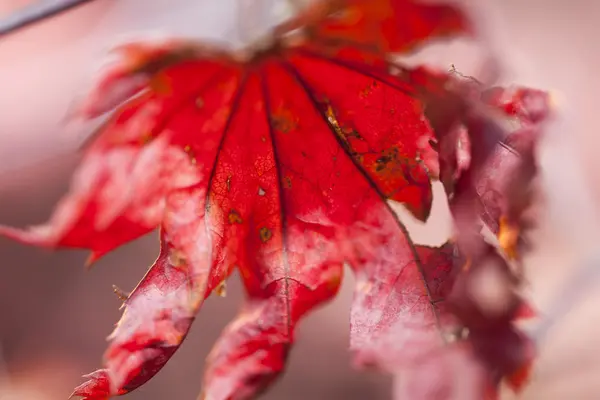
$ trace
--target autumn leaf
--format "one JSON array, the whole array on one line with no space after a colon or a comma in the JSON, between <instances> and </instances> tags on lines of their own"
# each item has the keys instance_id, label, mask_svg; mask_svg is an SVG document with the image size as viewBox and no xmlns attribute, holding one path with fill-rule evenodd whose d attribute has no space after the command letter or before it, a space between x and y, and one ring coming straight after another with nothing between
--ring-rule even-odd
<instances>
[{"instance_id":1,"label":"autumn leaf","mask_svg":"<svg viewBox=\"0 0 600 400\"><path fill-rule=\"evenodd\" d=\"M295 18L279 27L281 31L289 30L299 25L309 26L309 33L328 40L346 43L350 42L359 47L365 46L381 52L407 52L424 43L433 39L454 37L461 34L473 34L468 18L459 8L446 4L438 4L417 0L326 0L313 3Z\"/></svg>"},{"instance_id":2,"label":"autumn leaf","mask_svg":"<svg viewBox=\"0 0 600 400\"><path fill-rule=\"evenodd\" d=\"M203 300L225 280L235 267L239 268L248 294L247 304L225 332L210 355L203 391L207 399L247 398L262 389L280 373L294 337L294 327L304 314L334 296L340 283L343 263L350 262L357 274L372 279L397 273L400 263L412 278L398 283L395 288L425 293L426 286L420 278L419 255L385 200L390 198L402 203L418 217L425 220L431 206L431 187L425 166L419 161L417 139L433 134L422 113L422 105L410 85L389 75L386 63L350 48L278 45L272 51L239 61L234 55L175 40L171 51L164 53L164 42L124 47L121 70L130 72L115 77L113 67L100 83L80 115L90 117L107 107L102 102L94 109L94 100L116 92L114 87L142 77L148 84L118 110L88 149L68 195L61 202L48 224L22 231L3 227L2 233L22 242L50 247L90 248L94 260L119 245L161 226L161 256L125 304L124 316L111 336L103 370L97 371L74 393L88 399L130 392L155 374L178 348ZM432 314L425 303L414 313ZM145 63L140 64L139 54L145 54Z\"/></svg>"},{"instance_id":3,"label":"autumn leaf","mask_svg":"<svg viewBox=\"0 0 600 400\"><path fill-rule=\"evenodd\" d=\"M428 354L452 351L447 341L473 322L460 313L465 302L447 300L464 267L462 243L451 242L439 248L416 246L386 200L399 201L419 220L427 220L432 200L429 163L434 143L461 139L449 134L457 122L467 128L470 160L463 173L451 177L473 192L473 179L462 179L483 166L504 132L467 94L446 85L448 77L422 68L412 69L388 62L384 50L407 50L425 38L466 30L457 10L402 1L344 2L342 12L359 12L360 21L336 20L337 3L323 2L325 13L301 15L308 41L285 34L236 52L184 39L126 43L117 50L119 60L107 69L75 111L79 118L91 119L117 108L87 149L70 189L46 224L21 230L1 226L0 233L24 243L53 248L64 247L90 249L90 263L117 247L159 227L161 254L135 290L125 299L123 316L110 336L103 368L85 377L89 380L75 389L74 395L93 400L129 393L153 377L181 345L205 298L220 291L234 269L239 270L248 297L238 316L229 324L209 355L202 391L204 400L253 398L281 373L294 340L294 330L304 315L334 297L341 283L344 262L350 264L357 280L351 320L351 346L358 364L374 364L387 370L420 362ZM487 347L477 345L474 335L464 342L478 360ZM383 49L372 50L353 42L364 36L365 41ZM504 359L494 358L485 373L495 372ZM513 371L513 366L498 370L498 380ZM332 41L334 30L342 35Z\"/></svg>"}]
</instances>

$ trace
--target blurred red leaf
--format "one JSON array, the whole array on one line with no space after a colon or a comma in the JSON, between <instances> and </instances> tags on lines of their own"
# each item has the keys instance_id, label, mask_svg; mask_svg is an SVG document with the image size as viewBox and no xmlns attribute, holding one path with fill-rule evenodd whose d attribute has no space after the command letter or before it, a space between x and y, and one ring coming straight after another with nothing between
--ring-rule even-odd
<instances>
[{"instance_id":1,"label":"blurred red leaf","mask_svg":"<svg viewBox=\"0 0 600 400\"><path fill-rule=\"evenodd\" d=\"M537 172L536 153L537 146L542 134L542 125L548 118L550 114L549 95L545 92L527 88L517 87L508 89L500 88L489 89L482 93L483 101L502 111L506 115L514 119L515 128L503 141L503 145L497 147L494 153L486 163L480 178L476 183L476 189L481 201L481 213L482 219L494 233L499 234L502 226L504 234L508 230L517 228L525 223L521 218L523 213L530 205L533 192L532 181ZM511 247L511 243L506 243L506 248ZM517 243L512 243L513 248ZM518 236L512 240L518 240Z\"/></svg>"},{"instance_id":2,"label":"blurred red leaf","mask_svg":"<svg viewBox=\"0 0 600 400\"><path fill-rule=\"evenodd\" d=\"M450 76L429 74L424 70L417 70L416 80L431 90L425 94L431 107L426 112L436 133L435 152L425 153L424 161L431 175L442 182L450 199L450 205L458 226L462 251L473 251L474 242L480 244L478 227L480 221L498 236L501 246L511 259L517 258L517 247L523 246L521 231L529 227L531 221L524 220L523 214L530 207L534 193L532 182L537 173L536 149L543 132L543 126L550 116L549 95L543 91L522 87L504 88L500 87L486 88L472 78L455 80ZM435 91L435 87L456 86L455 90L464 96L453 99ZM462 99L477 98L482 101L478 107L469 107Z\"/></svg>"},{"instance_id":3,"label":"blurred red leaf","mask_svg":"<svg viewBox=\"0 0 600 400\"><path fill-rule=\"evenodd\" d=\"M467 17L456 7L417 0L326 0L314 3L296 18L284 25L287 30L290 24L309 25L311 33L321 38L346 43L350 42L359 47L364 46L384 52L404 52L412 50L426 41L442 38L453 37L460 34L471 34L472 30Z\"/></svg>"}]
</instances>

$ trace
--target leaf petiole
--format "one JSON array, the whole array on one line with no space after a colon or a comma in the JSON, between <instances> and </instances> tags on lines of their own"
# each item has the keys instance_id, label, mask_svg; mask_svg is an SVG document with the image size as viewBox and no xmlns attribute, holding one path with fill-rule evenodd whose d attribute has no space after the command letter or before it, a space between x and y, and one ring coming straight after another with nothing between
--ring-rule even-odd
<instances>
[{"instance_id":1,"label":"leaf petiole","mask_svg":"<svg viewBox=\"0 0 600 400\"><path fill-rule=\"evenodd\" d=\"M36 4L24 7L16 11L0 21L0 37L14 33L28 26L72 9L76 7L92 1L93 0L48 0L46 1L40 1Z\"/></svg>"}]
</instances>

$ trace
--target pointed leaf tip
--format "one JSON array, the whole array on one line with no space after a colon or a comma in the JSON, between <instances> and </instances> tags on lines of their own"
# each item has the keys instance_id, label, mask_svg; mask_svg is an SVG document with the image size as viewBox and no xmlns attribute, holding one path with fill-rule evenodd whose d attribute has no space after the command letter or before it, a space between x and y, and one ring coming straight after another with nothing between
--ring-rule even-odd
<instances>
[{"instance_id":1,"label":"pointed leaf tip","mask_svg":"<svg viewBox=\"0 0 600 400\"><path fill-rule=\"evenodd\" d=\"M106 254L107 253L94 251L89 254L89 255L84 263L84 268L87 270L91 270L92 268L98 260Z\"/></svg>"},{"instance_id":2,"label":"pointed leaf tip","mask_svg":"<svg viewBox=\"0 0 600 400\"><path fill-rule=\"evenodd\" d=\"M81 400L107 400L110 396L110 381L108 373L106 370L97 370L92 373L82 376L88 380L75 388L69 399L77 397L81 398Z\"/></svg>"}]
</instances>

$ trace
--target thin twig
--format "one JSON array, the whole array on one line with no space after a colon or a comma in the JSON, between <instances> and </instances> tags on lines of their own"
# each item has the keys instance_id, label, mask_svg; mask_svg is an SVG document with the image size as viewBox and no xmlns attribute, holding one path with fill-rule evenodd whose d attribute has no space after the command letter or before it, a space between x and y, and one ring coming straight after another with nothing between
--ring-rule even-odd
<instances>
[{"instance_id":1,"label":"thin twig","mask_svg":"<svg viewBox=\"0 0 600 400\"><path fill-rule=\"evenodd\" d=\"M466 75L457 70L454 64L451 64L451 66L449 70L449 72L458 76L466 80L468 80L478 85L479 86L483 86L482 82L476 78L472 76Z\"/></svg>"},{"instance_id":2,"label":"thin twig","mask_svg":"<svg viewBox=\"0 0 600 400\"><path fill-rule=\"evenodd\" d=\"M0 20L0 37L8 35L28 26L71 9L78 6L91 2L93 0L47 0L45 1L40 1L36 4L24 7L5 18Z\"/></svg>"}]
</instances>

